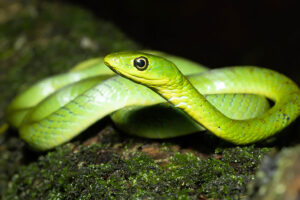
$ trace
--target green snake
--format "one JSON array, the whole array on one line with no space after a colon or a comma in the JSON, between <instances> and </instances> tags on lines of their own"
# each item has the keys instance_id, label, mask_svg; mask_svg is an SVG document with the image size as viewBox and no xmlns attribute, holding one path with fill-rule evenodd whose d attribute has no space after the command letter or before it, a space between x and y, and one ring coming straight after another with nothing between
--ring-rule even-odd
<instances>
[{"instance_id":1,"label":"green snake","mask_svg":"<svg viewBox=\"0 0 300 200\"><path fill-rule=\"evenodd\" d=\"M73 68L70 72L47 78L37 83L18 96L11 102L6 111L7 120L13 126L18 128L20 137L36 150L47 150L69 141L83 131L92 124L106 116L110 115L116 126L128 133L149 138L169 138L187 134L207 129L212 133L221 138L235 144L246 144L256 142L271 136L286 127L300 115L300 91L297 85L291 80L283 75L268 69L253 67L233 67L211 70L191 61L159 52L134 52L128 51L109 54L104 58L91 59L83 62ZM270 107L265 97L275 102L274 106ZM116 77L114 72L120 75Z\"/></svg>"}]
</instances>

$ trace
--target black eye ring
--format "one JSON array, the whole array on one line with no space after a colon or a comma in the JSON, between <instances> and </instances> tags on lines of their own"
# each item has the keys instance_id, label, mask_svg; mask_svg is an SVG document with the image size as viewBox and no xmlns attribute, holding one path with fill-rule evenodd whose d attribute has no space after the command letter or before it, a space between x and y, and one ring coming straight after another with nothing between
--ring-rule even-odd
<instances>
[{"instance_id":1,"label":"black eye ring","mask_svg":"<svg viewBox=\"0 0 300 200\"><path fill-rule=\"evenodd\" d=\"M139 57L135 59L134 60L134 65L138 70L142 71L146 69L147 69L149 62L148 64L148 59L142 56L140 57Z\"/></svg>"}]
</instances>

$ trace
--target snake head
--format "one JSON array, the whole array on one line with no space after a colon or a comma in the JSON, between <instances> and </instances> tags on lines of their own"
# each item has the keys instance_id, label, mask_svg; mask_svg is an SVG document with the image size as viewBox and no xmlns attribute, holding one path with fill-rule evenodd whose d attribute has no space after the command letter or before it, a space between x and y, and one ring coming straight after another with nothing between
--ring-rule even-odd
<instances>
[{"instance_id":1,"label":"snake head","mask_svg":"<svg viewBox=\"0 0 300 200\"><path fill-rule=\"evenodd\" d=\"M151 88L155 88L158 86L167 85L171 85L174 79L176 81L176 74L181 73L177 68L172 62L161 57L145 53L139 52L128 51L124 52L111 53L104 58L104 63L111 69L118 74L122 76L140 84L146 85Z\"/></svg>"}]
</instances>

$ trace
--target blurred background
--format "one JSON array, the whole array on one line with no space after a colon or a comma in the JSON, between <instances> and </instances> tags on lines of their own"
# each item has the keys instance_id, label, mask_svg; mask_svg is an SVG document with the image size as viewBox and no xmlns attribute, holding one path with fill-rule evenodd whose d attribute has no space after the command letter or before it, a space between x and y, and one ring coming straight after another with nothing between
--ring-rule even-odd
<instances>
[{"instance_id":1,"label":"blurred background","mask_svg":"<svg viewBox=\"0 0 300 200\"><path fill-rule=\"evenodd\" d=\"M237 65L257 65L273 69L286 74L299 84L300 67L300 44L299 7L296 0L276 0L242 1L229 0L225 1L197 0L187 0L181 1L177 0L169 1L132 0L122 1L112 0L108 1L76 0L65 1L83 7L93 12L97 17L111 21L132 39L147 48L160 50L189 58L208 66L212 68L224 66Z\"/></svg>"}]
</instances>

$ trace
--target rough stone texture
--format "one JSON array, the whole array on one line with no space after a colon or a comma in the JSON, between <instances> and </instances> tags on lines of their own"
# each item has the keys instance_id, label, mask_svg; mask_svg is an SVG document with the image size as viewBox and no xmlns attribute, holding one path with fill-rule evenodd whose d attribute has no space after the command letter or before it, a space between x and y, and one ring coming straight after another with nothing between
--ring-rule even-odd
<instances>
[{"instance_id":1,"label":"rough stone texture","mask_svg":"<svg viewBox=\"0 0 300 200\"><path fill-rule=\"evenodd\" d=\"M252 194L249 197L249 199L258 200L280 200L285 199L292 200L296 200L300 199L300 146L295 146L297 147L284 149L278 154L270 154L262 159L262 164L256 175L256 180L249 188Z\"/></svg>"}]
</instances>

